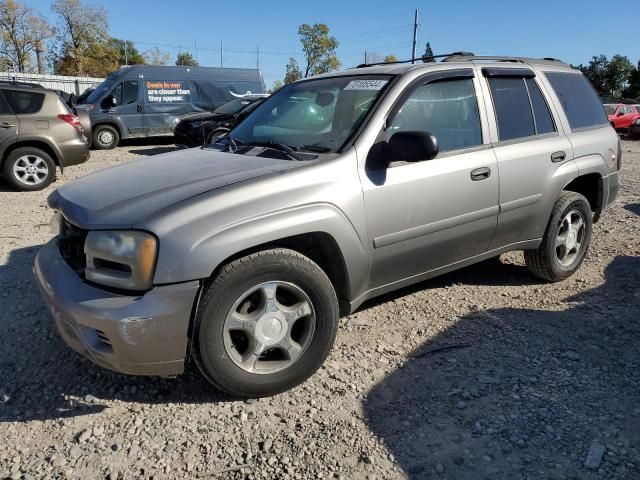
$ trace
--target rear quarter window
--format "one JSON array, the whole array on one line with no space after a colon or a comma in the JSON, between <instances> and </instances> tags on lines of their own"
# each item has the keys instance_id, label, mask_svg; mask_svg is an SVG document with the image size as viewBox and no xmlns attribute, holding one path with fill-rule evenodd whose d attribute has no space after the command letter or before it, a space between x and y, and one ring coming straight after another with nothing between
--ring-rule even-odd
<instances>
[{"instance_id":1,"label":"rear quarter window","mask_svg":"<svg viewBox=\"0 0 640 480\"><path fill-rule=\"evenodd\" d=\"M608 125L608 120L601 102L593 87L583 75L574 73L552 72L546 72L545 74L557 96L568 119L571 129L574 130Z\"/></svg>"},{"instance_id":2,"label":"rear quarter window","mask_svg":"<svg viewBox=\"0 0 640 480\"><path fill-rule=\"evenodd\" d=\"M41 109L44 101L45 93L16 90L4 90L4 94L10 106L15 114L31 114L39 112Z\"/></svg>"}]
</instances>

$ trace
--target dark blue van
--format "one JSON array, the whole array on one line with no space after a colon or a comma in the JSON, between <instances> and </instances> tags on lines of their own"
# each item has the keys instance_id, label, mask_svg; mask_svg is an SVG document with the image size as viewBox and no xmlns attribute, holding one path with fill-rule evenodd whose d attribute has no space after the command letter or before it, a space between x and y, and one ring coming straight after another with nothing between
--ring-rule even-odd
<instances>
[{"instance_id":1,"label":"dark blue van","mask_svg":"<svg viewBox=\"0 0 640 480\"><path fill-rule=\"evenodd\" d=\"M107 77L87 98L84 104L76 105L76 109L88 111L91 117L93 147L100 149L110 149L115 147L121 139L171 134L174 123L179 116L193 112L212 111L230 100L249 93L253 94L265 92L265 84L260 70L252 69L202 67L133 65L122 67Z\"/></svg>"}]
</instances>

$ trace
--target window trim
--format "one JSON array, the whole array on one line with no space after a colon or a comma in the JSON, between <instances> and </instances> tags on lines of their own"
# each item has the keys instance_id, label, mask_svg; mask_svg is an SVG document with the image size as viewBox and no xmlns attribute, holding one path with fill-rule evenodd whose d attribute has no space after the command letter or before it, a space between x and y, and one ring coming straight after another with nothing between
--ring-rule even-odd
<instances>
[{"instance_id":1,"label":"window trim","mask_svg":"<svg viewBox=\"0 0 640 480\"><path fill-rule=\"evenodd\" d=\"M474 79L476 76L473 68L460 68L427 73L420 76L407 85L403 91L396 99L384 117L383 126L375 140L374 144L388 140L386 136L389 124L401 108L416 89L425 85L438 82L461 79ZM480 128L481 144L443 152L439 152L437 156L428 162L455 155L470 153L487 149L492 147L492 143L485 143L486 139L483 130L480 96L475 84L476 83L472 83L476 97ZM417 162L403 162L399 161L390 163L388 168L395 168L407 165L415 165Z\"/></svg>"},{"instance_id":2,"label":"window trim","mask_svg":"<svg viewBox=\"0 0 640 480\"><path fill-rule=\"evenodd\" d=\"M548 100L545 96L543 91L538 82L533 78L529 79L534 82L545 104L548 113L552 123L554 130L553 132L547 132L542 134L538 133L537 123L537 119L530 92L527 80L529 80L525 77L525 84L530 101L534 120L534 125L536 133L536 136L544 138L547 136L553 136L550 134L558 134L558 126L551 109L551 105L549 104Z\"/></svg>"}]
</instances>

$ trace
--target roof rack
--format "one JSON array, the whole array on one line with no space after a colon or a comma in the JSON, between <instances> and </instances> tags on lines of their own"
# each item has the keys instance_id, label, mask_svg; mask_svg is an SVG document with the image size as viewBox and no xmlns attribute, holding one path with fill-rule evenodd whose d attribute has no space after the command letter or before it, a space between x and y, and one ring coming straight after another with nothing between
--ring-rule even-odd
<instances>
[{"instance_id":1,"label":"roof rack","mask_svg":"<svg viewBox=\"0 0 640 480\"><path fill-rule=\"evenodd\" d=\"M398 64L403 64L435 59L442 58L446 58L451 57L458 56L462 57L473 56L474 54L470 52L455 52L447 54L441 54L429 56L418 57L414 59L404 60L398 60L389 62L385 62L365 63L359 65L354 68L363 68L371 66L385 65Z\"/></svg>"},{"instance_id":2,"label":"roof rack","mask_svg":"<svg viewBox=\"0 0 640 480\"><path fill-rule=\"evenodd\" d=\"M523 63L528 64L542 64L555 65L570 66L561 60L555 58L547 57L541 59L524 57L500 56L478 56L471 54L464 53L462 54L454 54L443 58L442 62L460 62L481 60L485 60L501 62Z\"/></svg>"}]
</instances>

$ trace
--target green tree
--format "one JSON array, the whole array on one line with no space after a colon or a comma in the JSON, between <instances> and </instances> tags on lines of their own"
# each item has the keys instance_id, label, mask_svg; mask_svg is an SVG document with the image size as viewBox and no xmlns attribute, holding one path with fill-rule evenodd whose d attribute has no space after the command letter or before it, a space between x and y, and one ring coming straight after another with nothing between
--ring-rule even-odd
<instances>
[{"instance_id":1,"label":"green tree","mask_svg":"<svg viewBox=\"0 0 640 480\"><path fill-rule=\"evenodd\" d=\"M55 0L51 8L59 17L56 42L52 56L55 72L66 75L78 75L101 76L107 75L111 71L113 66L112 62L105 62L104 55L112 52L109 43L109 22L106 10L101 6L83 4L81 0Z\"/></svg>"},{"instance_id":2,"label":"green tree","mask_svg":"<svg viewBox=\"0 0 640 480\"><path fill-rule=\"evenodd\" d=\"M269 89L267 93L272 94L284 86L283 82L279 80L276 80L273 84L271 88L272 89Z\"/></svg>"},{"instance_id":3,"label":"green tree","mask_svg":"<svg viewBox=\"0 0 640 480\"><path fill-rule=\"evenodd\" d=\"M295 58L290 58L290 59L286 66L286 71L284 79L284 84L289 84L296 81L301 79L303 76L298 63Z\"/></svg>"},{"instance_id":4,"label":"green tree","mask_svg":"<svg viewBox=\"0 0 640 480\"><path fill-rule=\"evenodd\" d=\"M389 54L383 59L384 63L391 63L396 62L398 61L397 57L393 54Z\"/></svg>"},{"instance_id":5,"label":"green tree","mask_svg":"<svg viewBox=\"0 0 640 480\"><path fill-rule=\"evenodd\" d=\"M633 98L640 102L640 61L639 61L634 71L630 74L629 79L629 84L624 93L624 96L628 98Z\"/></svg>"},{"instance_id":6,"label":"green tree","mask_svg":"<svg viewBox=\"0 0 640 480\"><path fill-rule=\"evenodd\" d=\"M144 57L142 55L135 46L132 41L113 38L109 40L111 46L118 56L118 65L140 65L145 63Z\"/></svg>"},{"instance_id":7,"label":"green tree","mask_svg":"<svg viewBox=\"0 0 640 480\"><path fill-rule=\"evenodd\" d=\"M180 52L177 56L177 58L175 64L179 66L192 66L196 67L200 65L199 64L195 58L193 57L191 53L187 52Z\"/></svg>"},{"instance_id":8,"label":"green tree","mask_svg":"<svg viewBox=\"0 0 640 480\"><path fill-rule=\"evenodd\" d=\"M610 61L606 76L606 81L608 92L611 96L618 97L622 96L623 93L632 73L635 71L635 67L626 56L614 55Z\"/></svg>"},{"instance_id":9,"label":"green tree","mask_svg":"<svg viewBox=\"0 0 640 480\"><path fill-rule=\"evenodd\" d=\"M426 43L425 51L422 57L423 64L424 63L431 63L436 62L436 59L432 56L434 56L434 54L431 47L429 42Z\"/></svg>"},{"instance_id":10,"label":"green tree","mask_svg":"<svg viewBox=\"0 0 640 480\"><path fill-rule=\"evenodd\" d=\"M148 65L154 65L159 66L168 65L171 59L171 55L167 52L163 52L157 47L156 47L143 51L142 55L144 59L144 63Z\"/></svg>"},{"instance_id":11,"label":"green tree","mask_svg":"<svg viewBox=\"0 0 640 480\"><path fill-rule=\"evenodd\" d=\"M10 65L19 72L23 73L31 70L33 65L32 58L34 52L43 49L44 41L54 35L53 29L45 19L31 9L13 0L0 1L0 53L6 65Z\"/></svg>"},{"instance_id":12,"label":"green tree","mask_svg":"<svg viewBox=\"0 0 640 480\"><path fill-rule=\"evenodd\" d=\"M605 55L593 56L587 66L580 65L577 67L590 81L600 96L620 97L625 90L625 86L631 81L631 77L635 69L633 65L626 56L615 55L609 60Z\"/></svg>"},{"instance_id":13,"label":"green tree","mask_svg":"<svg viewBox=\"0 0 640 480\"><path fill-rule=\"evenodd\" d=\"M305 24L300 26L298 32L305 57L306 64L303 77L320 74L339 69L341 65L335 53L335 51L339 45L337 40L329 34L329 27L325 24L317 23L313 25Z\"/></svg>"}]
</instances>

